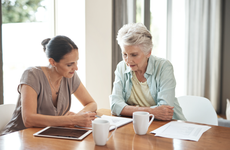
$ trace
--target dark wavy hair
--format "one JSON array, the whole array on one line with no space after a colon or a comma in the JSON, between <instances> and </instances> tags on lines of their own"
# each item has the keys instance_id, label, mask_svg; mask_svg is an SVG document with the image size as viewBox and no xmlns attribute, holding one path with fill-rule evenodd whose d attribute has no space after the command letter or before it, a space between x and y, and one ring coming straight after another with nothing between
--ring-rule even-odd
<instances>
[{"instance_id":1,"label":"dark wavy hair","mask_svg":"<svg viewBox=\"0 0 230 150\"><path fill-rule=\"evenodd\" d=\"M63 57L65 55L69 53L74 49L77 49L78 51L78 48L74 42L69 38L65 36L58 35L51 39L49 38L43 40L41 44L43 45L43 49L46 54L48 58L52 58L57 62L59 62Z\"/></svg>"}]
</instances>

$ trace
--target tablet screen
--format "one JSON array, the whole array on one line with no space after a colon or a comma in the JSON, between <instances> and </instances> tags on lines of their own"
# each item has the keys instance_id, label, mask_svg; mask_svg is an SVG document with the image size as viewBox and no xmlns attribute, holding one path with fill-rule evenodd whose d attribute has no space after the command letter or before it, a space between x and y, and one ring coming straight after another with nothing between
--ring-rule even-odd
<instances>
[{"instance_id":1,"label":"tablet screen","mask_svg":"<svg viewBox=\"0 0 230 150\"><path fill-rule=\"evenodd\" d=\"M84 130L71 128L57 127L46 127L46 128L34 134L34 136L52 137L59 138L72 139L81 140L89 134L91 133L91 130Z\"/></svg>"}]
</instances>

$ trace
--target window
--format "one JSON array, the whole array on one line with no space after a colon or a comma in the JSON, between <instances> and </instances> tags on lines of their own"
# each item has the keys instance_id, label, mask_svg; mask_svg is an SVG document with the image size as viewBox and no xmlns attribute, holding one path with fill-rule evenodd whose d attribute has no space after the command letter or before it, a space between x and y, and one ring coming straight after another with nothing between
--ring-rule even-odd
<instances>
[{"instance_id":1,"label":"window","mask_svg":"<svg viewBox=\"0 0 230 150\"><path fill-rule=\"evenodd\" d=\"M152 35L153 41L153 47L152 54L159 57L164 58L166 58L166 46L167 41L166 37L167 33L167 0L151 0L150 11L151 20L150 23L150 31Z\"/></svg>"},{"instance_id":2,"label":"window","mask_svg":"<svg viewBox=\"0 0 230 150\"><path fill-rule=\"evenodd\" d=\"M2 0L2 11L3 9L2 17L6 19L2 26L3 64L3 81L4 103L16 103L18 98L17 86L20 82L21 75L25 69L31 66L48 66L48 61L41 45L42 40L46 38L51 38L56 35L64 35L69 37L75 42L79 49L79 57L78 66L79 70L77 72L83 84L85 84L85 47L85 2L83 1L68 0L68 4L65 0L30 0L25 3L27 1L19 0L10 0L6 1ZM72 101L71 110L76 112L83 108L82 104L72 95ZM19 16L16 11L10 12L6 12L10 8L20 11ZM15 19L10 20L13 15Z\"/></svg>"},{"instance_id":3,"label":"window","mask_svg":"<svg viewBox=\"0 0 230 150\"><path fill-rule=\"evenodd\" d=\"M150 3L151 4L150 7L150 31L152 35L153 39L153 46L152 55L158 56L159 57L166 58L166 42L167 42L166 38L167 26L167 0L160 0L162 1L156 0L151 0ZM136 22L140 22L144 23L144 0L136 0Z\"/></svg>"},{"instance_id":4,"label":"window","mask_svg":"<svg viewBox=\"0 0 230 150\"><path fill-rule=\"evenodd\" d=\"M44 66L48 64L48 61L41 45L42 40L46 38L54 36L54 30L53 26L54 22L53 15L54 6L53 1L47 0L40 0L35 1L31 0L30 3L25 3L25 1L16 0L12 0L6 1L2 0L2 15L3 20L2 29L2 38L3 72L3 81L4 103L16 103L18 96L17 87L19 83L22 74L25 69L31 66ZM14 10L12 11L6 11L8 10Z\"/></svg>"}]
</instances>

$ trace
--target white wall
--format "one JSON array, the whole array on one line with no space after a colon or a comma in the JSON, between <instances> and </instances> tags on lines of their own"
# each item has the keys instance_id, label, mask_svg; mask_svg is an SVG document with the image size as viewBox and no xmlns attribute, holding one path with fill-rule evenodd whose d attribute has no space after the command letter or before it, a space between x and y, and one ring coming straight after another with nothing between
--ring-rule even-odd
<instances>
[{"instance_id":1,"label":"white wall","mask_svg":"<svg viewBox=\"0 0 230 150\"><path fill-rule=\"evenodd\" d=\"M86 82L85 86L98 105L98 108L109 108L109 96L111 93L112 76L111 72L112 68L111 62L112 63L111 53L112 47L112 0L86 0L85 3L85 33L85 49L86 63L85 68L86 72Z\"/></svg>"},{"instance_id":2,"label":"white wall","mask_svg":"<svg viewBox=\"0 0 230 150\"><path fill-rule=\"evenodd\" d=\"M85 85L85 35L85 1L67 0L56 0L56 35L64 35L68 37L72 40L74 41L78 48L79 52L78 69L77 73L80 78L82 83Z\"/></svg>"}]
</instances>

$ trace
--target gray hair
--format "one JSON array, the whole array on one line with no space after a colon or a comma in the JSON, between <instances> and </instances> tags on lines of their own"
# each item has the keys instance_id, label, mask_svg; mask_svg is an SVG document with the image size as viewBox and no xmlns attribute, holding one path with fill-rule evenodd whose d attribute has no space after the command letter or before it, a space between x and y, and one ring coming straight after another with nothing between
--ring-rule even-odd
<instances>
[{"instance_id":1,"label":"gray hair","mask_svg":"<svg viewBox=\"0 0 230 150\"><path fill-rule=\"evenodd\" d=\"M118 43L122 50L123 45L124 46L139 46L142 51L146 54L147 54L151 51L153 46L152 41L152 36L148 29L141 23L130 23L132 24L127 24L122 27L118 32L117 39Z\"/></svg>"}]
</instances>

